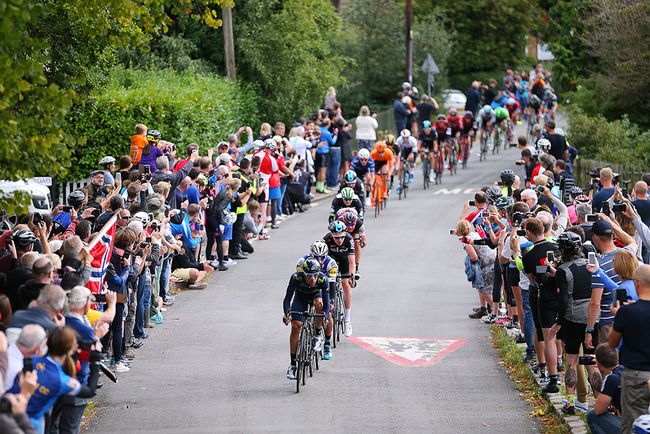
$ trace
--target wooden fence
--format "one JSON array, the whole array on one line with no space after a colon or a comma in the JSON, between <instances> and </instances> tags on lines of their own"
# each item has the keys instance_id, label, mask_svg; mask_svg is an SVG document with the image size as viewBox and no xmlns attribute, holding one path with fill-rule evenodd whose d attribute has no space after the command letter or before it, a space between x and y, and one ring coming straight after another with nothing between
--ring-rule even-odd
<instances>
[{"instance_id":1,"label":"wooden fence","mask_svg":"<svg viewBox=\"0 0 650 434\"><path fill-rule=\"evenodd\" d=\"M577 186L586 187L590 182L591 178L589 174L593 169L599 169L605 167L610 167L615 173L620 174L621 186L624 187L632 188L635 182L641 179L641 176L646 173L650 172L647 167L633 165L613 164L607 162L596 160L578 158L574 164L573 171ZM630 185L624 185L627 181Z\"/></svg>"}]
</instances>

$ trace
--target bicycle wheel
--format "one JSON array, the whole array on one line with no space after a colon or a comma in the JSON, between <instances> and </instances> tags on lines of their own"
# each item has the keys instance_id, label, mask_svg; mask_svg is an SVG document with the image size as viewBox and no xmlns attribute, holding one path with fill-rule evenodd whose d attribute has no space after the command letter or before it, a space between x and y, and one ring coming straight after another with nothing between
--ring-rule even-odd
<instances>
[{"instance_id":1,"label":"bicycle wheel","mask_svg":"<svg viewBox=\"0 0 650 434\"><path fill-rule=\"evenodd\" d=\"M423 187L425 190L429 188L429 181L430 183L429 174L430 169L429 166L429 157L427 153L423 154L422 168L423 174Z\"/></svg>"},{"instance_id":2,"label":"bicycle wheel","mask_svg":"<svg viewBox=\"0 0 650 434\"><path fill-rule=\"evenodd\" d=\"M374 201L375 207L374 205L375 211L374 209L376 219L379 215L381 211L381 195L382 193L378 187L378 183L376 181L375 186L374 193Z\"/></svg>"},{"instance_id":3,"label":"bicycle wheel","mask_svg":"<svg viewBox=\"0 0 650 434\"><path fill-rule=\"evenodd\" d=\"M403 171L402 188L402 193L405 199L406 199L407 195L408 185L409 187L410 171L405 170Z\"/></svg>"}]
</instances>

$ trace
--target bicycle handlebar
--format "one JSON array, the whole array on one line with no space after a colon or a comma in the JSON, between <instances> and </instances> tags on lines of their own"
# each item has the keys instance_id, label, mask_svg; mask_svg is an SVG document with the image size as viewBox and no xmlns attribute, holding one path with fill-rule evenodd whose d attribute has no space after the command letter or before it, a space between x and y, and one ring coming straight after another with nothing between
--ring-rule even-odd
<instances>
[{"instance_id":1,"label":"bicycle handlebar","mask_svg":"<svg viewBox=\"0 0 650 434\"><path fill-rule=\"evenodd\" d=\"M325 314L321 313L312 313L305 311L306 312L298 311L289 311L289 315L296 314L297 314L309 317L325 317Z\"/></svg>"}]
</instances>

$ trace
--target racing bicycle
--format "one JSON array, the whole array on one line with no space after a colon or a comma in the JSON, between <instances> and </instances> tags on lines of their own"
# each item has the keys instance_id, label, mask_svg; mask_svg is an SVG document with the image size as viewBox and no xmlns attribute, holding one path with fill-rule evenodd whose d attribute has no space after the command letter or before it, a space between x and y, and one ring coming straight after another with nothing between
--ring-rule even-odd
<instances>
[{"instance_id":1,"label":"racing bicycle","mask_svg":"<svg viewBox=\"0 0 650 434\"><path fill-rule=\"evenodd\" d=\"M313 370L318 368L318 358L323 354L315 351L313 342L315 337L315 318L320 317L324 319L325 315L316 313L312 304L310 304L307 312L292 311L288 312L291 316L296 314L304 316L299 337L299 342L296 357L296 393L299 393L301 382L304 387L306 383L307 372L311 378L313 375ZM321 334L323 334L324 327L321 327Z\"/></svg>"},{"instance_id":2,"label":"racing bicycle","mask_svg":"<svg viewBox=\"0 0 650 434\"><path fill-rule=\"evenodd\" d=\"M430 153L429 149L424 149L421 153L422 166L423 178L423 186L425 190L429 188L430 184L430 179L429 175L431 170L430 163Z\"/></svg>"}]
</instances>

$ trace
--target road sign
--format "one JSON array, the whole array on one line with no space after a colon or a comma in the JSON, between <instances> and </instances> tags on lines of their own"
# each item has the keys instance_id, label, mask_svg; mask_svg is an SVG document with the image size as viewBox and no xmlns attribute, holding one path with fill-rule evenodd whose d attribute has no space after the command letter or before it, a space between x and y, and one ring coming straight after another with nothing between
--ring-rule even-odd
<instances>
[{"instance_id":1,"label":"road sign","mask_svg":"<svg viewBox=\"0 0 650 434\"><path fill-rule=\"evenodd\" d=\"M48 187L52 186L52 177L32 177L34 178L30 178L27 180L41 185L48 186Z\"/></svg>"},{"instance_id":2,"label":"road sign","mask_svg":"<svg viewBox=\"0 0 650 434\"><path fill-rule=\"evenodd\" d=\"M440 71L432 57L431 54L427 54L427 58L425 60L422 65L422 70L427 76L427 94L430 95L434 80L434 75L440 73Z\"/></svg>"},{"instance_id":3,"label":"road sign","mask_svg":"<svg viewBox=\"0 0 650 434\"><path fill-rule=\"evenodd\" d=\"M414 367L429 366L439 362L452 352L458 349L467 343L468 339L413 338L393 337L350 337L348 339L363 348L375 354L396 365L407 367Z\"/></svg>"}]
</instances>

